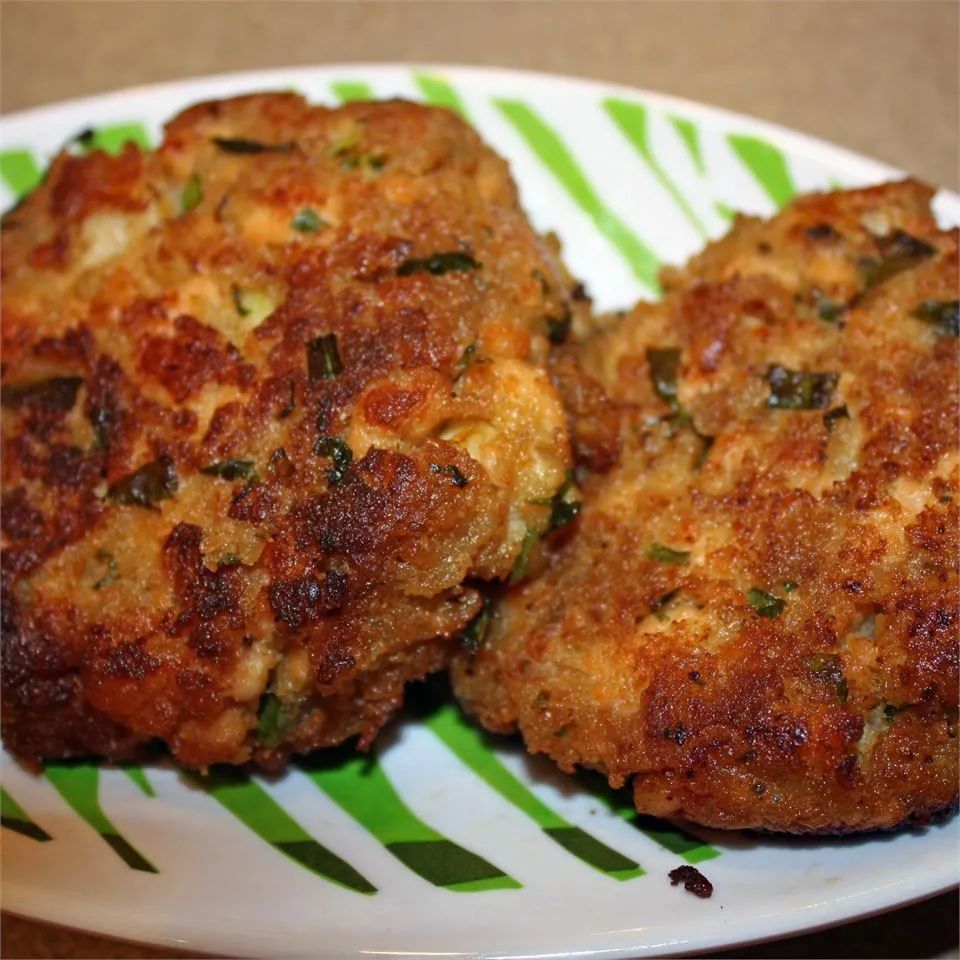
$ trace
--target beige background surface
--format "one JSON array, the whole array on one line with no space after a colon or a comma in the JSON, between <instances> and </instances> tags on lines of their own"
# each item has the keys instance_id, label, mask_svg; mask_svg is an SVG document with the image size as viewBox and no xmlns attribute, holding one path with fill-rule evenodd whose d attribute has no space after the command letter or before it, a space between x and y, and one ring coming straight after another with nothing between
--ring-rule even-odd
<instances>
[{"instance_id":1,"label":"beige background surface","mask_svg":"<svg viewBox=\"0 0 960 960\"><path fill-rule=\"evenodd\" d=\"M567 73L627 83L715 104L788 125L897 165L933 182L956 189L960 183L958 163L960 6L953 1L770 2L608 2L604 0L469 2L283 2L171 0L164 2L53 2L6 0L0 6L0 111L6 112L128 85L231 70L327 62L395 60L498 65ZM958 957L958 900L955 892L887 916L815 935L728 954L745 957ZM2 953L6 957L168 957L176 954L124 945L5 916Z\"/></svg>"}]
</instances>

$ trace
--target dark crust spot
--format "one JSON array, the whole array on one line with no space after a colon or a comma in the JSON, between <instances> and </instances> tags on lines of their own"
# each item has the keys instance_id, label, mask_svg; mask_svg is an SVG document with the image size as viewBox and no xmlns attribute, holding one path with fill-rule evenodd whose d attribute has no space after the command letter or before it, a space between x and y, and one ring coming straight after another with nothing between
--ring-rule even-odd
<instances>
[{"instance_id":1,"label":"dark crust spot","mask_svg":"<svg viewBox=\"0 0 960 960\"><path fill-rule=\"evenodd\" d=\"M328 571L322 579L309 574L290 580L274 582L269 589L270 605L276 620L292 628L299 628L320 618L323 614L342 609L347 597L347 576L336 571Z\"/></svg>"},{"instance_id":2,"label":"dark crust spot","mask_svg":"<svg viewBox=\"0 0 960 960\"><path fill-rule=\"evenodd\" d=\"M711 898L713 891L713 885L700 871L690 865L684 865L671 870L668 875L672 886L676 886L682 883L685 890L702 899Z\"/></svg>"}]
</instances>

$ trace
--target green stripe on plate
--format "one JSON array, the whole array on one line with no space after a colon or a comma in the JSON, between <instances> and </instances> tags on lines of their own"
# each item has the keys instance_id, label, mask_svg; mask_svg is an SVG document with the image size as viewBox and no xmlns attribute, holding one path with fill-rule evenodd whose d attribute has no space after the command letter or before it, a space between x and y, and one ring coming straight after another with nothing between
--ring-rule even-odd
<instances>
[{"instance_id":1,"label":"green stripe on plate","mask_svg":"<svg viewBox=\"0 0 960 960\"><path fill-rule=\"evenodd\" d=\"M574 856L598 870L621 881L643 875L644 871L636 862L615 851L580 828L572 825L541 801L509 771L488 747L481 732L465 723L459 711L451 705L444 705L427 720L427 725L450 750L468 767L509 802L529 817L553 840Z\"/></svg>"},{"instance_id":2,"label":"green stripe on plate","mask_svg":"<svg viewBox=\"0 0 960 960\"><path fill-rule=\"evenodd\" d=\"M99 834L102 838L131 869L157 874L157 869L131 844L119 832L102 810L99 801L99 768L91 764L49 763L45 766L45 776L63 798L82 819Z\"/></svg>"},{"instance_id":3,"label":"green stripe on plate","mask_svg":"<svg viewBox=\"0 0 960 960\"><path fill-rule=\"evenodd\" d=\"M614 98L608 98L603 101L603 107L644 160L660 184L667 192L684 215L701 237L706 238L707 232L692 206L655 157L651 148L649 132L649 115L646 107L642 103L630 102Z\"/></svg>"},{"instance_id":4,"label":"green stripe on plate","mask_svg":"<svg viewBox=\"0 0 960 960\"><path fill-rule=\"evenodd\" d=\"M20 807L5 789L0 788L0 825L25 836L40 842L50 841L52 837L31 819L24 809Z\"/></svg>"},{"instance_id":5,"label":"green stripe on plate","mask_svg":"<svg viewBox=\"0 0 960 960\"><path fill-rule=\"evenodd\" d=\"M21 149L0 151L0 177L6 185L18 198L28 193L41 182L43 175L42 171L34 156L30 151Z\"/></svg>"},{"instance_id":6,"label":"green stripe on plate","mask_svg":"<svg viewBox=\"0 0 960 960\"><path fill-rule=\"evenodd\" d=\"M156 794L143 769L138 766L129 765L125 765L120 768L125 775L148 797L154 797Z\"/></svg>"},{"instance_id":7,"label":"green stripe on plate","mask_svg":"<svg viewBox=\"0 0 960 960\"><path fill-rule=\"evenodd\" d=\"M706 175L706 167L699 137L699 129L690 119L673 115L668 118L684 143L698 172L702 176Z\"/></svg>"},{"instance_id":8,"label":"green stripe on plate","mask_svg":"<svg viewBox=\"0 0 960 960\"><path fill-rule=\"evenodd\" d=\"M146 128L142 123L122 123L103 126L95 129L90 145L91 149L99 149L111 154L118 154L128 142L136 145L145 150L151 147Z\"/></svg>"},{"instance_id":9,"label":"green stripe on plate","mask_svg":"<svg viewBox=\"0 0 960 960\"><path fill-rule=\"evenodd\" d=\"M444 107L457 113L466 120L468 115L462 100L454 87L441 77L434 75L415 73L414 78L427 103L436 106Z\"/></svg>"},{"instance_id":10,"label":"green stripe on plate","mask_svg":"<svg viewBox=\"0 0 960 960\"><path fill-rule=\"evenodd\" d=\"M204 776L192 775L193 779L214 799L224 807L257 836L302 867L334 883L363 894L374 894L377 888L348 863L312 838L262 787L240 771L227 769L219 769Z\"/></svg>"},{"instance_id":11,"label":"green stripe on plate","mask_svg":"<svg viewBox=\"0 0 960 960\"><path fill-rule=\"evenodd\" d=\"M797 192L784 155L779 149L764 139L748 135L728 134L727 139L733 150L748 169L764 191L777 207L781 208L791 201Z\"/></svg>"},{"instance_id":12,"label":"green stripe on plate","mask_svg":"<svg viewBox=\"0 0 960 960\"><path fill-rule=\"evenodd\" d=\"M646 836L672 853L680 855L690 864L706 861L720 856L720 851L669 822L645 815L638 814L627 793L620 790L613 790L602 775L587 771L578 771L575 778L594 798L612 812L634 826Z\"/></svg>"},{"instance_id":13,"label":"green stripe on plate","mask_svg":"<svg viewBox=\"0 0 960 960\"><path fill-rule=\"evenodd\" d=\"M714 208L718 214L724 219L728 221L732 221L736 215L736 211L728 205L722 201L716 200L714 203Z\"/></svg>"},{"instance_id":14,"label":"green stripe on plate","mask_svg":"<svg viewBox=\"0 0 960 960\"><path fill-rule=\"evenodd\" d=\"M589 216L600 231L624 257L636 277L654 294L661 293L658 278L660 262L653 250L630 230L602 201L563 140L531 107L519 100L494 99L495 105L520 134L540 160L550 171L580 208Z\"/></svg>"},{"instance_id":15,"label":"green stripe on plate","mask_svg":"<svg viewBox=\"0 0 960 960\"><path fill-rule=\"evenodd\" d=\"M375 837L392 854L411 870L432 884L460 891L520 888L520 884L488 861L446 838L421 820L406 806L376 759L353 756L343 761L342 754L334 754L335 761L320 757L301 763L304 774L319 788Z\"/></svg>"},{"instance_id":16,"label":"green stripe on plate","mask_svg":"<svg viewBox=\"0 0 960 960\"><path fill-rule=\"evenodd\" d=\"M336 97L342 102L361 101L366 101L374 99L374 93L372 87L367 83L356 81L339 81L331 83L331 89Z\"/></svg>"}]
</instances>

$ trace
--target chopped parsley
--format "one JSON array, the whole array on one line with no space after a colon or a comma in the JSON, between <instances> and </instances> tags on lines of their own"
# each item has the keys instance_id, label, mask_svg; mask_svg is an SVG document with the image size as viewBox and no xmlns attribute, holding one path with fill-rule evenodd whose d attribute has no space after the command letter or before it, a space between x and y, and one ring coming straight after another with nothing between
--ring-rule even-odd
<instances>
[{"instance_id":1,"label":"chopped parsley","mask_svg":"<svg viewBox=\"0 0 960 960\"><path fill-rule=\"evenodd\" d=\"M786 601L758 588L751 588L747 595L749 602L759 616L771 619L779 617L785 606Z\"/></svg>"},{"instance_id":2,"label":"chopped parsley","mask_svg":"<svg viewBox=\"0 0 960 960\"><path fill-rule=\"evenodd\" d=\"M766 375L771 392L765 405L770 408L795 410L808 409L822 409L828 405L839 377L837 373L806 373L791 370L779 364L773 364Z\"/></svg>"},{"instance_id":3,"label":"chopped parsley","mask_svg":"<svg viewBox=\"0 0 960 960\"><path fill-rule=\"evenodd\" d=\"M688 552L674 550L655 541L649 548L647 552L647 558L663 563L679 565L686 564L689 559L690 553Z\"/></svg>"},{"instance_id":4,"label":"chopped parsley","mask_svg":"<svg viewBox=\"0 0 960 960\"><path fill-rule=\"evenodd\" d=\"M327 479L330 485L338 485L345 479L353 457L351 448L340 438L332 436L324 436L319 439L315 447L315 451L318 455L331 458L332 464L327 473Z\"/></svg>"},{"instance_id":5,"label":"chopped parsley","mask_svg":"<svg viewBox=\"0 0 960 960\"><path fill-rule=\"evenodd\" d=\"M108 489L107 498L115 503L151 508L156 501L172 498L178 488L178 476L172 459L168 456L164 456L143 466L133 473L121 478Z\"/></svg>"},{"instance_id":6,"label":"chopped parsley","mask_svg":"<svg viewBox=\"0 0 960 960\"><path fill-rule=\"evenodd\" d=\"M309 234L313 234L329 225L311 208L302 208L294 217L291 221L291 228L299 232Z\"/></svg>"},{"instance_id":7,"label":"chopped parsley","mask_svg":"<svg viewBox=\"0 0 960 960\"><path fill-rule=\"evenodd\" d=\"M441 275L451 272L462 272L479 269L482 265L469 254L459 251L437 252L426 258L415 258L406 260L396 271L398 276L404 277L419 273L428 273L432 275Z\"/></svg>"},{"instance_id":8,"label":"chopped parsley","mask_svg":"<svg viewBox=\"0 0 960 960\"><path fill-rule=\"evenodd\" d=\"M343 364L339 353L336 334L325 334L307 343L307 363L310 380L333 379L343 371Z\"/></svg>"},{"instance_id":9,"label":"chopped parsley","mask_svg":"<svg viewBox=\"0 0 960 960\"><path fill-rule=\"evenodd\" d=\"M200 472L207 475L216 476L226 480L244 479L250 476L255 466L253 461L234 459L225 459L227 460L216 461L202 468Z\"/></svg>"}]
</instances>

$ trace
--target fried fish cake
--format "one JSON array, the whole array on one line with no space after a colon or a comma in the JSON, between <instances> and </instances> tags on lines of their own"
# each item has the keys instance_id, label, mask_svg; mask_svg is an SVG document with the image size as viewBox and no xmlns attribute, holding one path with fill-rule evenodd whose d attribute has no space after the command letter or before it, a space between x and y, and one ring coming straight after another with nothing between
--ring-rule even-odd
<instances>
[{"instance_id":1,"label":"fried fish cake","mask_svg":"<svg viewBox=\"0 0 960 960\"><path fill-rule=\"evenodd\" d=\"M90 754L127 758L159 739L187 766L254 761L277 765L290 755L359 735L366 745L399 705L405 682L445 667L457 635L481 608L475 582L509 577L546 510L540 503L563 488L571 463L566 415L544 366L555 333L584 310L551 245L532 232L506 166L460 119L446 111L399 102L320 108L285 93L195 105L171 121L156 152L60 153L41 187L5 218L3 233L3 735L8 748L27 761Z\"/></svg>"},{"instance_id":2,"label":"fried fish cake","mask_svg":"<svg viewBox=\"0 0 960 960\"><path fill-rule=\"evenodd\" d=\"M804 197L769 222L740 217L731 232L681 269L665 273L666 299L611 320L557 367L575 417L576 448L593 467L574 534L553 553L546 574L510 593L496 611L484 642L454 663L455 689L465 707L492 731L521 731L530 750L547 754L568 772L581 765L604 772L614 786L631 781L638 811L718 827L840 834L920 821L956 807L958 786L958 234L938 230L929 210L930 191L913 181L869 189Z\"/></svg>"}]
</instances>

